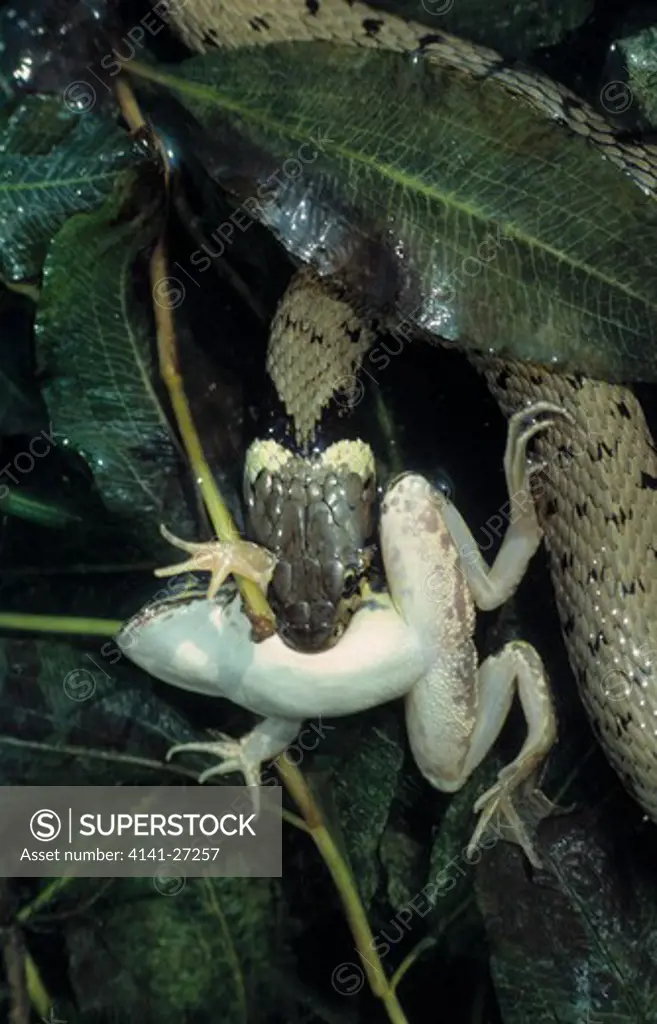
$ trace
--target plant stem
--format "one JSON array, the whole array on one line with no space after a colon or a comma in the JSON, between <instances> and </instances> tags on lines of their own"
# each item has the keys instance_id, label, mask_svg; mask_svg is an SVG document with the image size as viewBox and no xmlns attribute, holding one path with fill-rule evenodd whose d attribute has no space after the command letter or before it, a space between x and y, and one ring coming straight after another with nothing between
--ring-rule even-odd
<instances>
[{"instance_id":1,"label":"plant stem","mask_svg":"<svg viewBox=\"0 0 657 1024\"><path fill-rule=\"evenodd\" d=\"M38 632L61 633L90 636L115 636L123 624L121 620L86 618L71 616L56 616L5 612L0 614L0 629Z\"/></svg>"},{"instance_id":2,"label":"plant stem","mask_svg":"<svg viewBox=\"0 0 657 1024\"><path fill-rule=\"evenodd\" d=\"M394 984L388 979L375 948L374 938L351 870L341 855L324 821L320 810L301 772L282 756L275 762L286 787L302 812L314 841L331 874L342 903L344 911L373 994L381 1000L392 1024L407 1024L407 1019L397 998Z\"/></svg>"},{"instance_id":3,"label":"plant stem","mask_svg":"<svg viewBox=\"0 0 657 1024\"><path fill-rule=\"evenodd\" d=\"M195 481L201 493L217 537L221 541L231 543L241 539L236 529L229 511L214 482L211 470L205 458L193 421L183 386L177 358L175 333L171 307L154 302L154 308L157 330L160 372L167 388L183 444L190 462ZM274 617L262 591L253 580L236 577L236 581L259 640L274 632ZM158 282L168 277L168 268L163 241L159 240L151 257L151 279L154 290Z\"/></svg>"}]
</instances>

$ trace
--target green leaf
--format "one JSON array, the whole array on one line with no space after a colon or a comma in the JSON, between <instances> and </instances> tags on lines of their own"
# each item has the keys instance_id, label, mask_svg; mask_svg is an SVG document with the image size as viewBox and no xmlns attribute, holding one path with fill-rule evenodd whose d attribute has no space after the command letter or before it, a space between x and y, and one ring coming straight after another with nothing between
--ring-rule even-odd
<instances>
[{"instance_id":1,"label":"green leaf","mask_svg":"<svg viewBox=\"0 0 657 1024\"><path fill-rule=\"evenodd\" d=\"M539 833L546 870L533 879L519 850L501 842L482 861L477 871L477 899L485 920L491 951L491 969L505 1024L523 1024L530 1020L536 1024L652 1024L657 1003L655 892L651 835L633 832L630 822L615 821L613 832L590 812L557 816L542 823Z\"/></svg>"},{"instance_id":2,"label":"green leaf","mask_svg":"<svg viewBox=\"0 0 657 1024\"><path fill-rule=\"evenodd\" d=\"M121 656L112 640L99 640L85 651L58 640L3 639L0 645L0 711L4 727L0 731L0 778L3 784L42 784L81 785L150 784L159 780L177 782L189 774L181 764L168 769L163 765L164 754L172 744L201 738L163 698L153 692L149 680Z\"/></svg>"},{"instance_id":3,"label":"green leaf","mask_svg":"<svg viewBox=\"0 0 657 1024\"><path fill-rule=\"evenodd\" d=\"M380 881L381 869L378 852L379 845L388 821L391 807L401 778L404 752L401 740L400 724L391 709L382 709L364 716L352 723L340 721L340 750L345 752L331 759L331 783L323 798L323 802L334 805L334 813L329 815L333 821L332 827L339 831L364 903L369 907ZM345 730L352 734L345 737Z\"/></svg>"},{"instance_id":4,"label":"green leaf","mask_svg":"<svg viewBox=\"0 0 657 1024\"><path fill-rule=\"evenodd\" d=\"M94 1012L111 1012L126 1024L144 1021L173 1024L192 1020L198 1024L214 1024L219 1019L229 1024L245 1024L267 1018L262 1008L271 998L271 973L276 961L281 959L276 933L275 883L267 879L241 878L180 879L182 890L168 896L157 890L157 878L121 880L87 921L73 920L67 936L72 982L84 1021Z\"/></svg>"},{"instance_id":5,"label":"green leaf","mask_svg":"<svg viewBox=\"0 0 657 1024\"><path fill-rule=\"evenodd\" d=\"M612 81L605 84L600 92L602 101L612 114L637 121L643 112L653 129L657 123L657 27L646 27L642 31L630 32L618 41L617 47L625 62L629 82Z\"/></svg>"},{"instance_id":6,"label":"green leaf","mask_svg":"<svg viewBox=\"0 0 657 1024\"><path fill-rule=\"evenodd\" d=\"M39 275L48 243L60 226L75 212L95 209L121 183L126 171L144 161L147 155L143 145L133 140L107 117L95 114L76 114L67 110L59 97L29 97L13 109L5 121L0 159L0 274L6 280L16 281Z\"/></svg>"},{"instance_id":7,"label":"green leaf","mask_svg":"<svg viewBox=\"0 0 657 1024\"><path fill-rule=\"evenodd\" d=\"M34 304L27 296L18 294L0 285L0 334L3 356L0 368L0 434L6 437L18 434L32 434L47 426L45 408L38 385L34 377L32 332L33 326Z\"/></svg>"},{"instance_id":8,"label":"green leaf","mask_svg":"<svg viewBox=\"0 0 657 1024\"><path fill-rule=\"evenodd\" d=\"M309 42L205 54L169 71L140 67L138 74L168 89L185 110L184 116L157 114L171 134L184 130L211 174L241 199L255 194L240 212L242 223L253 213L270 226L295 257L315 262L323 272L338 272L392 328L421 329L463 346L611 379L657 379L657 266L657 204L585 139L508 92L492 75L481 79L399 54Z\"/></svg>"},{"instance_id":9,"label":"green leaf","mask_svg":"<svg viewBox=\"0 0 657 1024\"><path fill-rule=\"evenodd\" d=\"M7 494L0 497L0 513L18 518L50 528L63 528L80 521L80 517L67 509L57 501L39 498L35 495L26 494L22 489L8 488Z\"/></svg>"},{"instance_id":10,"label":"green leaf","mask_svg":"<svg viewBox=\"0 0 657 1024\"><path fill-rule=\"evenodd\" d=\"M147 253L158 229L159 219L156 208L137 220L120 223L121 198L113 197L102 210L70 218L55 237L45 264L43 289L36 324L38 358L49 380L43 392L58 443L75 451L87 461L107 509L129 528L138 551L146 555L171 550L159 539L159 523L165 521L179 529L192 529L183 496L178 449L164 407L153 341L153 325L149 318L150 291L144 266ZM143 294L137 295L135 285L135 262L141 254Z\"/></svg>"}]
</instances>

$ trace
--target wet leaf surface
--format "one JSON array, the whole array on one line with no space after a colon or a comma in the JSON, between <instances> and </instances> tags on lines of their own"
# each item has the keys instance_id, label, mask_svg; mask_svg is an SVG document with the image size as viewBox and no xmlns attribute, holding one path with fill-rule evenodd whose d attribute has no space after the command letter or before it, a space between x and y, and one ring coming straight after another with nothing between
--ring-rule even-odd
<instances>
[{"instance_id":1,"label":"wet leaf surface","mask_svg":"<svg viewBox=\"0 0 657 1024\"><path fill-rule=\"evenodd\" d=\"M152 208L150 217L116 224L120 204L112 204L94 214L81 214L67 221L54 240L45 265L43 291L36 324L38 358L49 380L43 392L58 443L80 454L93 469L95 482L108 511L138 527L138 551L168 550L158 538L159 523L165 519L175 531L181 522L189 527L180 475L180 453L167 417L152 344L152 322L142 300L135 296L135 266L138 256L147 257L158 226L158 211Z\"/></svg>"},{"instance_id":2,"label":"wet leaf surface","mask_svg":"<svg viewBox=\"0 0 657 1024\"><path fill-rule=\"evenodd\" d=\"M397 716L384 712L367 715L365 721L356 725L352 732L347 723L335 723L341 735L339 755L331 757L331 771L325 787L323 799L334 812L327 815L341 839L365 905L370 905L381 879L381 873L378 852L384 830L389 820L392 804L400 783L404 752L399 722Z\"/></svg>"},{"instance_id":3,"label":"wet leaf surface","mask_svg":"<svg viewBox=\"0 0 657 1024\"><path fill-rule=\"evenodd\" d=\"M468 347L576 370L613 380L656 378L657 282L652 256L657 240L657 208L641 189L583 139L509 94L494 78L479 80L425 61L410 62L402 55L337 47L321 43L292 43L251 50L210 53L168 70L142 68L139 74L169 90L197 123L186 121L183 142L193 141L211 176L242 199L241 220L254 216L270 226L292 254L346 280L373 311L386 316L389 326L420 329ZM160 114L168 131L180 122Z\"/></svg>"},{"instance_id":4,"label":"wet leaf surface","mask_svg":"<svg viewBox=\"0 0 657 1024\"><path fill-rule=\"evenodd\" d=\"M58 229L71 215L79 211L94 210L116 189L120 189L125 173L147 157L142 143L132 140L110 120L97 115L76 114L66 109L59 98L30 97L18 103L5 117L0 157L0 272L6 280L17 281L38 276L47 246Z\"/></svg>"},{"instance_id":5,"label":"wet leaf surface","mask_svg":"<svg viewBox=\"0 0 657 1024\"><path fill-rule=\"evenodd\" d=\"M540 826L545 872L532 876L516 851L502 843L480 867L477 882L477 897L491 943L491 965L506 1024L519 1024L530 1019L538 1024L579 1024L583 1021L616 1024L647 1024L657 1019L657 978L655 974L655 902L657 898L648 845L639 830L614 837L602 829L591 811L554 818Z\"/></svg>"}]
</instances>

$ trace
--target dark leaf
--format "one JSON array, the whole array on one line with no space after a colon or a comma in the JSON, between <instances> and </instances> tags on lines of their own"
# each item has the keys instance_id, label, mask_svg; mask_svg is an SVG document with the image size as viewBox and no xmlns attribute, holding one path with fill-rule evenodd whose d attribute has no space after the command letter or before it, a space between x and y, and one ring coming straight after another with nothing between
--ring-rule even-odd
<instances>
[{"instance_id":1,"label":"dark leaf","mask_svg":"<svg viewBox=\"0 0 657 1024\"><path fill-rule=\"evenodd\" d=\"M151 216L120 224L115 223L122 205L115 200L98 212L78 215L63 226L53 242L45 266L43 291L37 318L38 357L49 378L44 393L58 443L79 453L88 463L107 509L126 523L142 553L170 552L159 536L159 523L165 521L174 531L191 527L182 490L179 455L167 416L154 348L154 336L146 302L150 295L146 278L142 296L136 296L135 263L140 254L143 264L158 227L157 208L150 210Z\"/></svg>"},{"instance_id":2,"label":"dark leaf","mask_svg":"<svg viewBox=\"0 0 657 1024\"><path fill-rule=\"evenodd\" d=\"M478 898L491 945L493 974L505 1024L522 1024L529 1019L536 1024L598 1024L649 1024L657 1019L657 977L655 971L655 909L656 893L649 847L653 841L617 829L614 837L600 833L594 813L553 817L540 826L541 852L547 871L532 875L518 850L500 842L482 862L477 879Z\"/></svg>"},{"instance_id":3,"label":"dark leaf","mask_svg":"<svg viewBox=\"0 0 657 1024\"><path fill-rule=\"evenodd\" d=\"M111 1013L124 1024L139 1024L144 1021L172 1024L188 1021L198 1024L214 1024L218 1016L228 1024L254 1024L267 1018L267 997L271 999L272 971L282 958L277 922L275 883L267 879L216 878L170 880L171 888L167 889L154 870L153 879L122 880L113 887L110 898L93 907L93 913L70 923L67 942L71 963L71 978L84 1022L94 1013Z\"/></svg>"},{"instance_id":4,"label":"dark leaf","mask_svg":"<svg viewBox=\"0 0 657 1024\"><path fill-rule=\"evenodd\" d=\"M244 201L239 213L242 223L255 216L271 227L295 257L315 263L321 273L338 273L393 329L426 331L465 346L612 379L656 379L657 277L653 256L657 242L657 206L642 189L581 137L508 92L494 77L479 79L427 61L410 61L403 55L309 42L208 54L168 71L142 67L138 74L171 91L195 121L186 130L213 177Z\"/></svg>"},{"instance_id":5,"label":"dark leaf","mask_svg":"<svg viewBox=\"0 0 657 1024\"><path fill-rule=\"evenodd\" d=\"M108 118L94 114L77 114L67 110L59 98L28 97L5 115L0 155L0 275L6 280L16 281L37 276L40 272L47 246L59 227L75 212L95 210L113 191L119 191L128 172L146 159L147 153L142 142L134 141Z\"/></svg>"},{"instance_id":6,"label":"dark leaf","mask_svg":"<svg viewBox=\"0 0 657 1024\"><path fill-rule=\"evenodd\" d=\"M370 904L381 879L381 871L378 850L390 813L390 809L400 781L404 755L399 721L389 709L363 716L362 722L335 722L332 727L350 734L346 738L343 734L338 754L331 758L331 781L324 799L334 804L334 813L330 815L333 827L341 836L344 847L365 904Z\"/></svg>"}]
</instances>

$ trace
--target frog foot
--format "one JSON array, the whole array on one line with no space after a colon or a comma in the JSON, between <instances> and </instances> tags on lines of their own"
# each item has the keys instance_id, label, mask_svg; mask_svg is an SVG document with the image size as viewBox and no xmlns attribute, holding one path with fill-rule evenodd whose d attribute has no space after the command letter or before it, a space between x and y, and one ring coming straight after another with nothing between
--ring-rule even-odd
<instances>
[{"instance_id":1,"label":"frog foot","mask_svg":"<svg viewBox=\"0 0 657 1024\"><path fill-rule=\"evenodd\" d=\"M216 740L185 743L176 745L169 749L166 755L167 762L178 753L198 753L207 754L218 757L221 763L205 770L198 778L198 782L202 784L215 775L224 775L236 772L242 773L247 785L258 787L260 783L260 760L254 760L247 750L248 736L238 740L221 733Z\"/></svg>"},{"instance_id":2,"label":"frog foot","mask_svg":"<svg viewBox=\"0 0 657 1024\"><path fill-rule=\"evenodd\" d=\"M208 599L214 598L228 575L232 573L253 580L265 594L273 573L277 559L275 555L262 546L240 539L229 542L214 541L204 542L190 542L176 537L162 524L160 529L164 538L174 546L192 556L187 560L155 570L155 576L160 577L170 576L189 571L209 571L211 576L207 592Z\"/></svg>"},{"instance_id":3,"label":"frog foot","mask_svg":"<svg viewBox=\"0 0 657 1024\"><path fill-rule=\"evenodd\" d=\"M542 819L552 814L557 808L547 797L528 780L527 765L519 764L511 764L501 770L496 783L476 800L473 810L481 815L466 851L467 857L472 858L484 835L489 827L496 829L500 837L521 847L532 865L539 870L543 866L531 838L525 821L520 815L514 803L514 796L518 793L520 800L529 809L525 817L531 821L533 827ZM520 786L524 790L519 794Z\"/></svg>"},{"instance_id":4,"label":"frog foot","mask_svg":"<svg viewBox=\"0 0 657 1024\"><path fill-rule=\"evenodd\" d=\"M504 459L504 467L510 496L528 490L530 478L545 467L542 461L529 461L527 454L527 447L532 438L555 424L558 418L565 419L571 423L575 422L571 414L564 408L554 403L542 400L534 403L514 413L509 420L506 449Z\"/></svg>"}]
</instances>

